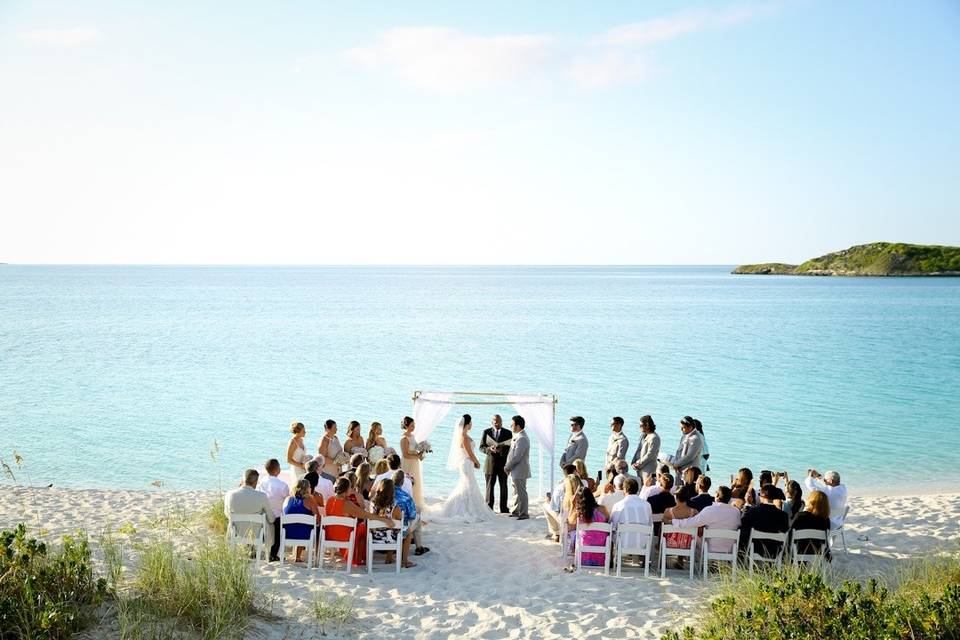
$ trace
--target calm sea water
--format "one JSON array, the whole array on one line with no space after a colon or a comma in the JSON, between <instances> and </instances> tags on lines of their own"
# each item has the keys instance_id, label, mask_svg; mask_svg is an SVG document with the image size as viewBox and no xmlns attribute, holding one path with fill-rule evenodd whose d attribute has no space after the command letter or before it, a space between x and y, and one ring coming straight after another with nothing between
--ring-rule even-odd
<instances>
[{"instance_id":1,"label":"calm sea water","mask_svg":"<svg viewBox=\"0 0 960 640\"><path fill-rule=\"evenodd\" d=\"M585 415L592 471L600 466L612 415L624 416L633 450L641 414L653 414L666 449L677 447L679 418L688 413L702 419L712 452L712 476L725 479L740 465L802 473L807 467L836 468L857 491L910 490L910 478L936 479L935 490L960 488L960 279L851 279L731 276L728 267L456 268L339 267L289 268L229 267L4 267L0 267L0 457L12 464L13 449L25 458L19 480L70 486L143 488L160 479L170 488L216 487L219 473L232 485L244 467L284 453L291 419L304 421L314 447L325 419L383 422L390 444L398 443L400 417L411 412L411 393L416 389L552 393L558 395L558 456L568 430L568 415ZM431 439L438 450L425 462L429 493L444 494L454 479L444 466L454 411ZM513 412L506 406L469 408L478 425L486 425L495 410L507 417ZM208 455L214 440L220 445L219 466Z\"/></svg>"}]
</instances>

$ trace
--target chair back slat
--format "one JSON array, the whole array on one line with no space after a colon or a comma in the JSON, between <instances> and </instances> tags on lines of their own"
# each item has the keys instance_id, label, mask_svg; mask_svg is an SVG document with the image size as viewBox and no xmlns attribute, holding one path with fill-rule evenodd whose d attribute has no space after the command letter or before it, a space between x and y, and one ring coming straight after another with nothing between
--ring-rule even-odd
<instances>
[{"instance_id":1,"label":"chair back slat","mask_svg":"<svg viewBox=\"0 0 960 640\"><path fill-rule=\"evenodd\" d=\"M346 526L352 528L356 528L357 524L357 519L348 517L336 516L324 516L321 521L321 526L325 528L329 526Z\"/></svg>"},{"instance_id":2,"label":"chair back slat","mask_svg":"<svg viewBox=\"0 0 960 640\"><path fill-rule=\"evenodd\" d=\"M281 514L281 525L293 524L306 525L316 525L316 519L314 515L300 514Z\"/></svg>"},{"instance_id":3,"label":"chair back slat","mask_svg":"<svg viewBox=\"0 0 960 640\"><path fill-rule=\"evenodd\" d=\"M723 539L738 540L740 535L739 530L718 529L718 528L707 527L704 531L703 540L716 539Z\"/></svg>"}]
</instances>

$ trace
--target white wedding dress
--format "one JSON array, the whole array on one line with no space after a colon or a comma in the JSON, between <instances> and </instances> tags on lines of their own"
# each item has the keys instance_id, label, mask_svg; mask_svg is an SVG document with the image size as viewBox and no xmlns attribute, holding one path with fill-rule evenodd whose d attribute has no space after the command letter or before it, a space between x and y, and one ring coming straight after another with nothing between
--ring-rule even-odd
<instances>
[{"instance_id":1,"label":"white wedding dress","mask_svg":"<svg viewBox=\"0 0 960 640\"><path fill-rule=\"evenodd\" d=\"M476 478L473 463L464 450L461 443L462 421L456 427L450 454L448 458L448 468L455 468L458 472L458 482L449 496L443 503L428 510L428 516L431 520L464 523L482 522L489 519L492 513L487 504ZM467 436L468 443L472 448L473 440Z\"/></svg>"}]
</instances>

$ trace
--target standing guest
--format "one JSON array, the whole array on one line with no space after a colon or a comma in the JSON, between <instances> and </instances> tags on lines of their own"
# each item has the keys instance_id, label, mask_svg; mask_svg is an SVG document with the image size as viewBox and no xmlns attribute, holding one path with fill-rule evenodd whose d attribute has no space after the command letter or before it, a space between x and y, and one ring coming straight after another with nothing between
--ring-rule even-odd
<instances>
[{"instance_id":1,"label":"standing guest","mask_svg":"<svg viewBox=\"0 0 960 640\"><path fill-rule=\"evenodd\" d=\"M703 440L696 428L693 418L685 415L680 422L682 437L675 455L670 458L670 462L678 477L682 479L685 468L699 466L703 444Z\"/></svg>"},{"instance_id":2,"label":"standing guest","mask_svg":"<svg viewBox=\"0 0 960 640\"><path fill-rule=\"evenodd\" d=\"M316 503L313 499L311 487L308 479L302 479L297 483L293 495L288 496L282 505L282 514L287 515L309 515L314 516L315 521L319 521L322 514L318 509ZM283 524L285 534L288 539L304 540L310 537L311 530L317 525L295 524ZM302 562L302 548L298 547L295 562ZM276 522L280 522L279 516ZM276 545L279 546L279 538ZM285 549L279 551L285 553Z\"/></svg>"},{"instance_id":3,"label":"standing guest","mask_svg":"<svg viewBox=\"0 0 960 640\"><path fill-rule=\"evenodd\" d=\"M367 452L364 440L361 433L361 424L357 421L350 421L347 428L347 437L343 444L343 448L348 455L358 454L365 459ZM353 465L351 460L351 467Z\"/></svg>"},{"instance_id":4,"label":"standing guest","mask_svg":"<svg viewBox=\"0 0 960 640\"><path fill-rule=\"evenodd\" d=\"M610 466L625 458L628 450L629 444L627 437L623 432L624 421L622 417L617 416L612 418L611 425L611 434L609 438L606 453L605 466Z\"/></svg>"},{"instance_id":5,"label":"standing guest","mask_svg":"<svg viewBox=\"0 0 960 640\"><path fill-rule=\"evenodd\" d=\"M610 510L610 521L615 531L620 524L652 524L652 510L649 502L638 495L639 484L635 478L627 477L624 483L625 497L614 505ZM624 548L643 548L646 544L646 536L638 533L629 533L624 536L623 541Z\"/></svg>"},{"instance_id":6,"label":"standing guest","mask_svg":"<svg viewBox=\"0 0 960 640\"><path fill-rule=\"evenodd\" d=\"M746 552L751 531L755 529L762 532L773 533L783 533L788 531L789 526L787 514L773 504L774 488L772 484L766 484L761 487L760 494L760 504L752 508L743 515L741 522L740 545L741 552ZM767 557L774 557L778 552L781 543L768 540L756 540L754 544L754 550Z\"/></svg>"},{"instance_id":7,"label":"standing guest","mask_svg":"<svg viewBox=\"0 0 960 640\"><path fill-rule=\"evenodd\" d=\"M358 489L364 499L369 500L373 482L372 475L372 469L369 462L362 462L357 469L357 481Z\"/></svg>"},{"instance_id":8,"label":"standing guest","mask_svg":"<svg viewBox=\"0 0 960 640\"><path fill-rule=\"evenodd\" d=\"M786 512L791 523L794 521L804 508L804 502L802 498L803 492L799 483L794 480L790 480L786 486L786 499L783 503L782 509Z\"/></svg>"},{"instance_id":9,"label":"standing guest","mask_svg":"<svg viewBox=\"0 0 960 640\"><path fill-rule=\"evenodd\" d=\"M485 454L484 471L486 482L486 503L490 509L494 510L494 493L495 487L499 482L499 513L509 513L508 503L507 474L504 469L513 435L511 431L502 427L502 417L496 414L491 418L491 427L484 430L479 447L480 451Z\"/></svg>"},{"instance_id":10,"label":"standing guest","mask_svg":"<svg viewBox=\"0 0 960 640\"><path fill-rule=\"evenodd\" d=\"M660 436L655 433L656 425L650 415L644 415L640 421L640 426L642 435L640 444L632 459L632 465L641 479L649 475L655 475L657 468L657 462L660 450Z\"/></svg>"},{"instance_id":11,"label":"standing guest","mask_svg":"<svg viewBox=\"0 0 960 640\"><path fill-rule=\"evenodd\" d=\"M659 494L662 490L659 483L659 476L655 474L646 474L643 481L643 487L640 491L638 496L647 501L651 497Z\"/></svg>"},{"instance_id":12,"label":"standing guest","mask_svg":"<svg viewBox=\"0 0 960 640\"><path fill-rule=\"evenodd\" d=\"M609 521L609 513L606 508L597 504L591 491L584 487L580 487L574 502L574 508L568 518L568 527L572 535L577 536L579 544L583 546L605 546L609 533L602 531L575 531L578 524L591 524L595 522L604 523ZM581 564L585 566L603 566L606 557L603 553L589 552L582 552L581 557ZM572 572L576 568L572 565L565 568L565 571ZM571 552L575 548L571 546Z\"/></svg>"},{"instance_id":13,"label":"standing guest","mask_svg":"<svg viewBox=\"0 0 960 640\"><path fill-rule=\"evenodd\" d=\"M269 558L271 562L278 560L278 556L280 532L280 516L283 511L283 502L290 494L290 487L278 477L281 470L279 461L275 459L270 459L265 464L267 475L258 482L257 490L266 494L276 519L273 523L273 544L270 549Z\"/></svg>"},{"instance_id":14,"label":"standing guest","mask_svg":"<svg viewBox=\"0 0 960 640\"><path fill-rule=\"evenodd\" d=\"M392 519L368 511L356 505L350 498L350 480L346 477L340 477L335 484L335 496L325 502L325 515L354 518L358 519L354 543L353 566L361 566L365 565L366 547L366 522L361 522L371 518L383 522L391 529L394 525ZM349 540L350 531L348 527L337 525L325 526L325 537L331 540L344 542ZM346 550L339 550L341 556L345 561L349 561Z\"/></svg>"},{"instance_id":15,"label":"standing guest","mask_svg":"<svg viewBox=\"0 0 960 640\"><path fill-rule=\"evenodd\" d=\"M394 481L395 491L395 502L404 514L404 522L406 523L415 547L415 556L423 555L431 550L423 545L422 536L422 522L416 509L415 503L411 494L401 488L409 481L402 470L399 469L393 472L392 480Z\"/></svg>"},{"instance_id":16,"label":"standing guest","mask_svg":"<svg viewBox=\"0 0 960 640\"><path fill-rule=\"evenodd\" d=\"M607 485L610 489L608 492L606 489L599 502L603 506L609 511L619 502L625 497L624 485L628 477L621 475L617 475L611 485Z\"/></svg>"},{"instance_id":17,"label":"standing guest","mask_svg":"<svg viewBox=\"0 0 960 640\"><path fill-rule=\"evenodd\" d=\"M337 435L338 428L336 422L331 419L327 419L324 426L325 432L318 446L318 452L323 458L323 472L329 476L335 478L339 476L340 470L340 464L338 460L343 453L343 448Z\"/></svg>"},{"instance_id":18,"label":"standing guest","mask_svg":"<svg viewBox=\"0 0 960 640\"><path fill-rule=\"evenodd\" d=\"M556 541L559 541L561 516L565 494L566 480L567 476L576 474L576 468L572 465L568 465L563 469L564 475L554 489L552 493L548 493L542 506L548 526L548 538L552 538Z\"/></svg>"},{"instance_id":19,"label":"standing guest","mask_svg":"<svg viewBox=\"0 0 960 640\"><path fill-rule=\"evenodd\" d=\"M370 426L365 446L368 453L368 460L371 464L375 464L386 455L387 444L385 439L382 434L383 432L382 426L379 422L373 421Z\"/></svg>"},{"instance_id":20,"label":"standing guest","mask_svg":"<svg viewBox=\"0 0 960 640\"><path fill-rule=\"evenodd\" d=\"M526 487L527 480L531 477L529 459L530 443L525 431L525 420L522 416L514 415L511 426L513 433L510 449L504 465L504 470L511 478L513 484L515 499L515 505L510 515L520 520L525 520L529 518L528 509L528 499Z\"/></svg>"},{"instance_id":21,"label":"standing guest","mask_svg":"<svg viewBox=\"0 0 960 640\"><path fill-rule=\"evenodd\" d=\"M273 524L276 518L274 511L266 494L256 490L259 478L259 472L254 469L246 469L241 487L228 491L224 497L224 512L228 519L232 514L243 515L265 515L267 524ZM259 526L249 523L238 523L233 525L235 534L241 538L254 537L259 535ZM273 526L268 526L264 534L265 544L272 548L274 544L274 530Z\"/></svg>"},{"instance_id":22,"label":"standing guest","mask_svg":"<svg viewBox=\"0 0 960 640\"><path fill-rule=\"evenodd\" d=\"M829 471L822 476L816 470L810 469L805 480L805 486L809 491L818 490L826 494L829 501L829 508L831 523L831 529L838 529L843 524L848 496L847 488L840 482L840 474L835 471Z\"/></svg>"},{"instance_id":23,"label":"standing guest","mask_svg":"<svg viewBox=\"0 0 960 640\"><path fill-rule=\"evenodd\" d=\"M578 458L572 461L577 470L577 473L583 482L583 486L587 487L592 492L596 490L596 482L590 476L586 466L583 460Z\"/></svg>"},{"instance_id":24,"label":"standing guest","mask_svg":"<svg viewBox=\"0 0 960 640\"><path fill-rule=\"evenodd\" d=\"M694 517L698 514L698 510L690 507L687 503L689 499L693 497L694 493L694 489L692 485L684 484L674 496L676 502L675 506L665 509L663 513L663 522L670 522L677 519L685 519ZM680 532L664 533L664 543L667 548L678 549L686 549L690 547L692 540L692 535Z\"/></svg>"},{"instance_id":25,"label":"standing guest","mask_svg":"<svg viewBox=\"0 0 960 640\"><path fill-rule=\"evenodd\" d=\"M308 473L304 476L314 488L315 492L322 496L324 501L335 495L333 481L324 474L320 473L323 463L323 458L320 456L311 460L307 465Z\"/></svg>"},{"instance_id":26,"label":"standing guest","mask_svg":"<svg viewBox=\"0 0 960 640\"><path fill-rule=\"evenodd\" d=\"M688 501L688 506L700 511L714 503L714 497L709 494L712 483L711 479L707 475L702 475L697 479L696 486L697 494Z\"/></svg>"},{"instance_id":27,"label":"standing guest","mask_svg":"<svg viewBox=\"0 0 960 640\"><path fill-rule=\"evenodd\" d=\"M731 479L731 504L739 509L744 506L748 495L753 491L752 487L753 479L752 471L748 468L740 468L736 477Z\"/></svg>"},{"instance_id":28,"label":"standing guest","mask_svg":"<svg viewBox=\"0 0 960 640\"><path fill-rule=\"evenodd\" d=\"M570 419L571 436L566 448L561 457L560 464L561 468L567 464L572 463L578 459L585 461L589 444L583 430L586 421L580 416L575 416Z\"/></svg>"},{"instance_id":29,"label":"standing guest","mask_svg":"<svg viewBox=\"0 0 960 640\"><path fill-rule=\"evenodd\" d=\"M793 531L806 530L816 530L829 532L831 525L830 516L831 512L828 498L826 494L817 490L813 490L808 497L806 510L799 512L792 525ZM797 544L799 554L814 554L819 553L824 543L819 540L801 540Z\"/></svg>"},{"instance_id":30,"label":"standing guest","mask_svg":"<svg viewBox=\"0 0 960 640\"><path fill-rule=\"evenodd\" d=\"M287 454L286 458L292 474L296 480L302 479L306 472L305 466L306 450L304 439L306 432L305 426L301 423L295 421L291 424L290 431L292 435L288 445Z\"/></svg>"},{"instance_id":31,"label":"standing guest","mask_svg":"<svg viewBox=\"0 0 960 640\"><path fill-rule=\"evenodd\" d=\"M653 514L663 514L669 508L675 506L676 502L675 498L671 491L675 481L670 473L661 474L658 483L661 490L655 494L648 497L648 502L650 502Z\"/></svg>"},{"instance_id":32,"label":"standing guest","mask_svg":"<svg viewBox=\"0 0 960 640\"><path fill-rule=\"evenodd\" d=\"M713 528L734 531L740 527L741 521L741 515L739 509L729 504L731 499L731 489L725 486L721 486L717 489L715 502L711 505L706 507L693 517L682 519L669 519L665 516L663 522L684 528L695 527ZM708 551L719 553L729 553L734 549L735 540L717 538L708 540Z\"/></svg>"},{"instance_id":33,"label":"standing guest","mask_svg":"<svg viewBox=\"0 0 960 640\"><path fill-rule=\"evenodd\" d=\"M414 434L416 425L413 418L406 416L401 423L403 434L400 440L401 456L401 467L407 477L411 480L413 488L413 496L418 512L423 512L424 507L423 498L421 464L424 455L418 448L418 444Z\"/></svg>"}]
</instances>

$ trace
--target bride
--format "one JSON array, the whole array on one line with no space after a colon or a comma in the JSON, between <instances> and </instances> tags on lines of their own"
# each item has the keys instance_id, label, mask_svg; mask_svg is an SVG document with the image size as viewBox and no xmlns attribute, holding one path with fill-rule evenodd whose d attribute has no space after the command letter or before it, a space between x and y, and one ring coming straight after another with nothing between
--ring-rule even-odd
<instances>
[{"instance_id":1,"label":"bride","mask_svg":"<svg viewBox=\"0 0 960 640\"><path fill-rule=\"evenodd\" d=\"M490 512L474 474L475 470L481 467L474 453L473 440L468 434L472 426L471 416L465 413L455 427L448 457L447 468L459 471L459 481L445 502L431 510L430 515L433 519L460 522L478 522L488 519Z\"/></svg>"}]
</instances>

